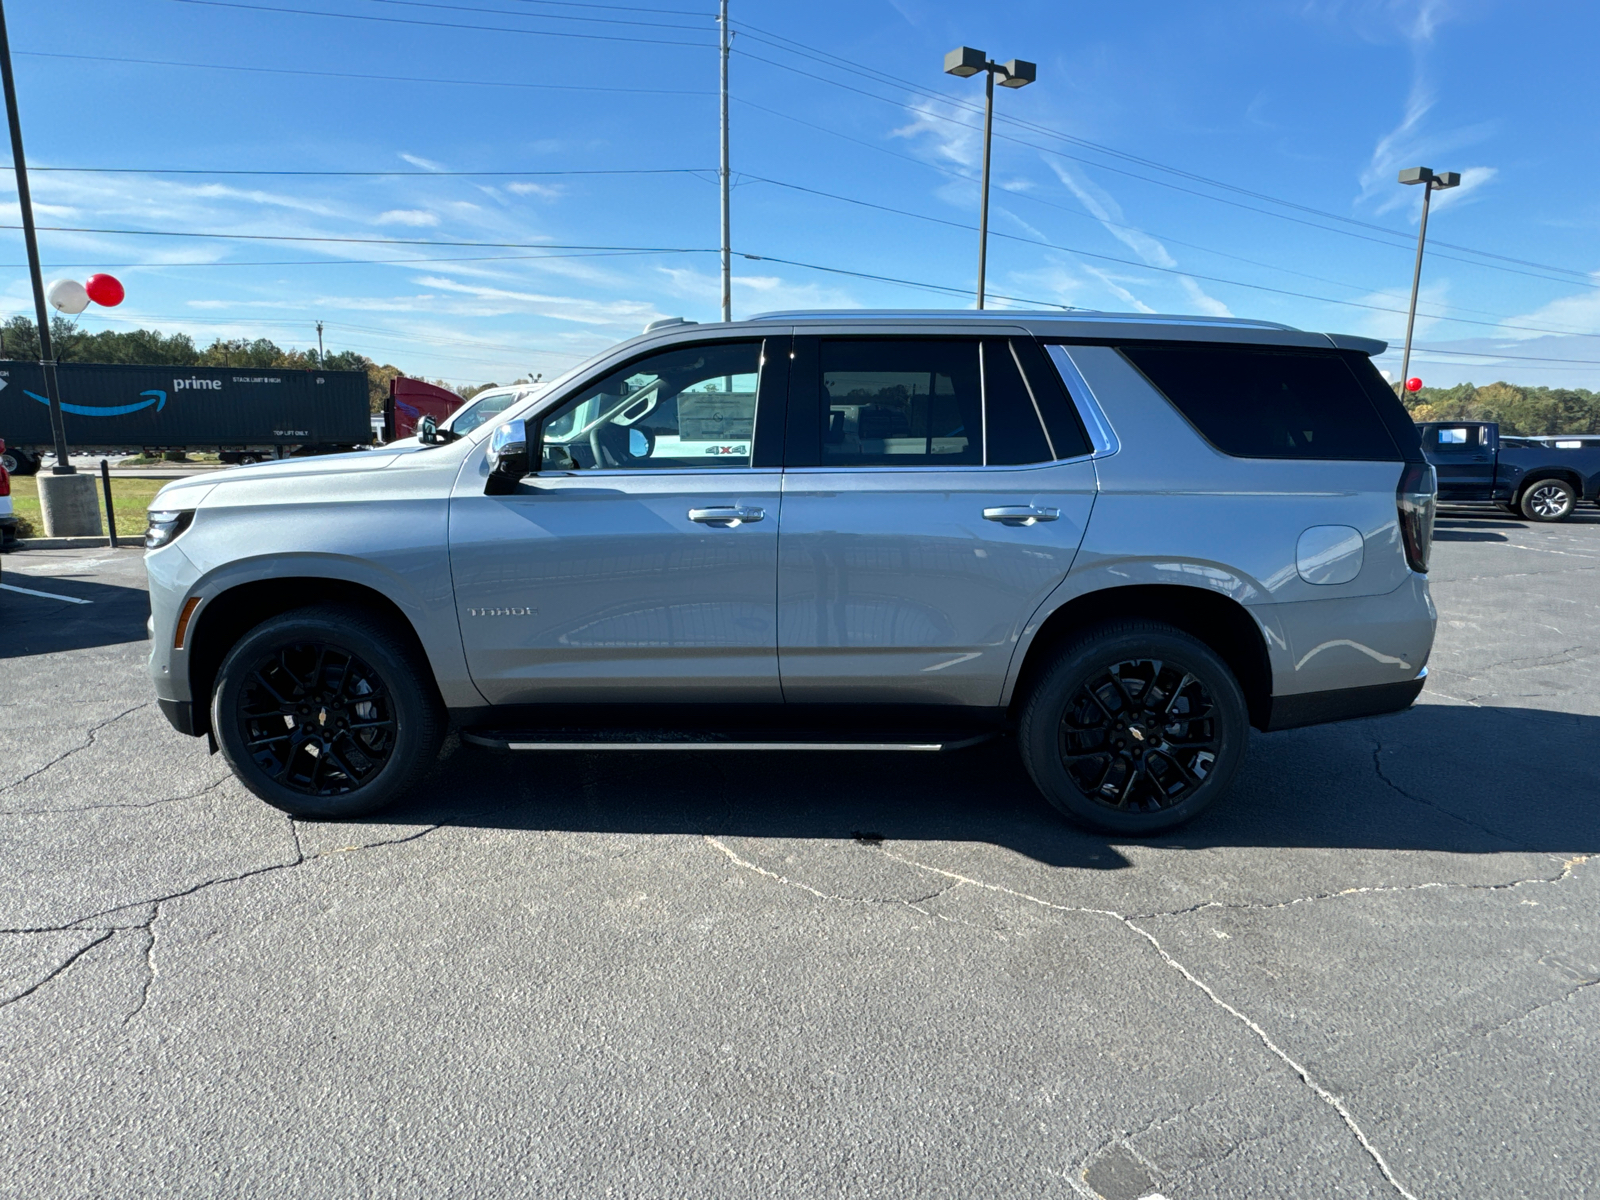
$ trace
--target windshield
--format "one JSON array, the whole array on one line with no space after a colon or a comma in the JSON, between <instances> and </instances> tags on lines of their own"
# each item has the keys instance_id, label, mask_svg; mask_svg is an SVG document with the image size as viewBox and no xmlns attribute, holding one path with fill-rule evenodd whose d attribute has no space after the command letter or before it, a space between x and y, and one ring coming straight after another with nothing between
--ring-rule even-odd
<instances>
[{"instance_id":1,"label":"windshield","mask_svg":"<svg viewBox=\"0 0 1600 1200\"><path fill-rule=\"evenodd\" d=\"M454 414L448 422L448 428L457 435L463 435L477 428L502 412L512 404L525 398L532 393L526 390L517 390L483 396L475 399Z\"/></svg>"}]
</instances>

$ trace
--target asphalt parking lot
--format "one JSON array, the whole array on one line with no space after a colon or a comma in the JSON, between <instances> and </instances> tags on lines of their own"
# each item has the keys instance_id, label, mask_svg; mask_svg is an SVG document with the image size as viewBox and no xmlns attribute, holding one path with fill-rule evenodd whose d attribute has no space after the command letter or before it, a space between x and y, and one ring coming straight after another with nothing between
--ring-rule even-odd
<instances>
[{"instance_id":1,"label":"asphalt parking lot","mask_svg":"<svg viewBox=\"0 0 1600 1200\"><path fill-rule=\"evenodd\" d=\"M255 801L198 742L171 732L143 674L145 599L138 551L33 551L6 556L2 582L93 602L87 605L0 590L0 1191L13 1196L1037 1196L1545 1198L1591 1194L1600 1165L1600 845L1600 511L1562 525L1445 515L1431 573L1441 621L1428 690L1407 714L1256 738L1233 797L1179 835L1140 845L1077 832L1045 805L1003 744L927 760L867 756L498 756L466 746L445 762L426 796L374 823L297 823Z\"/></svg>"}]
</instances>

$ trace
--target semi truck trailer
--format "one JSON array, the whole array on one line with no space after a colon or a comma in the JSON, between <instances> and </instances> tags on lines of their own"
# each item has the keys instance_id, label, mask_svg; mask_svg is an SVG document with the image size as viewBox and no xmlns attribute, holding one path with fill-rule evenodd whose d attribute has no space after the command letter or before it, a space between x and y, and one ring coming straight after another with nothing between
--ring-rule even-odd
<instances>
[{"instance_id":1,"label":"semi truck trailer","mask_svg":"<svg viewBox=\"0 0 1600 1200\"><path fill-rule=\"evenodd\" d=\"M273 457L346 451L373 442L365 372L208 367L141 366L63 363L56 370L67 443L71 451L104 455L143 452L154 455L165 451L216 452L224 462L248 462ZM14 475L37 473L42 456L55 450L42 367L36 362L0 361L0 438L5 442L4 465Z\"/></svg>"}]
</instances>

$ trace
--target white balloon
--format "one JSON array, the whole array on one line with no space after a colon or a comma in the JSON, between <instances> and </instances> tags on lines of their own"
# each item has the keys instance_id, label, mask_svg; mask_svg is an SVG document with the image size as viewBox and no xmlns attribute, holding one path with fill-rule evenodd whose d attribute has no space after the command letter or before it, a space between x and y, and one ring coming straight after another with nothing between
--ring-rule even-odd
<instances>
[{"instance_id":1,"label":"white balloon","mask_svg":"<svg viewBox=\"0 0 1600 1200\"><path fill-rule=\"evenodd\" d=\"M54 308L70 315L81 313L86 309L89 303L89 297L83 285L75 280L62 279L53 282L47 292L47 299Z\"/></svg>"}]
</instances>

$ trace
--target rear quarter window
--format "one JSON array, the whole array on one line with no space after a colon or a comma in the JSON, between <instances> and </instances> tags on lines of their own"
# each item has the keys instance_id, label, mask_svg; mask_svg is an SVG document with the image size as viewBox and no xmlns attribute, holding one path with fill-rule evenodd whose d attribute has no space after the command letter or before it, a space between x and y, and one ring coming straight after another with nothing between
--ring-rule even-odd
<instances>
[{"instance_id":1,"label":"rear quarter window","mask_svg":"<svg viewBox=\"0 0 1600 1200\"><path fill-rule=\"evenodd\" d=\"M1378 409L1369 385L1341 352L1254 346L1129 344L1117 348L1214 447L1231 456L1257 458L1401 461L1405 456Z\"/></svg>"}]
</instances>

